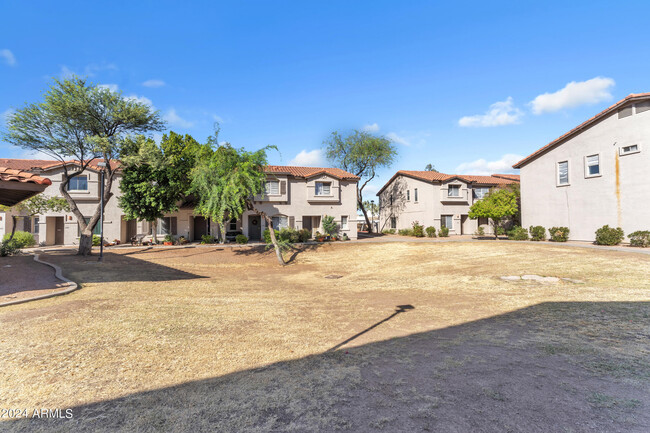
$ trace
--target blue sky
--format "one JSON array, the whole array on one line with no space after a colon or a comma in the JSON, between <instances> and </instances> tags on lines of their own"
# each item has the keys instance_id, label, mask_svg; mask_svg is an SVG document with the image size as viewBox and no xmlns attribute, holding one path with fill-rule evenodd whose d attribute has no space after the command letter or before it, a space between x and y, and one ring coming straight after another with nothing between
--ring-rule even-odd
<instances>
[{"instance_id":1,"label":"blue sky","mask_svg":"<svg viewBox=\"0 0 650 433\"><path fill-rule=\"evenodd\" d=\"M273 143L282 152L269 154L272 164L325 165L321 145L332 130L366 129L393 138L399 149L399 161L371 184L368 192L376 191L397 169L423 169L430 162L441 172L487 173L506 172L516 157L528 154L630 93L650 91L649 29L634 20L650 13L648 2L557 2L435 2L431 1L225 2L132 1L128 2L59 2L3 0L0 7L0 117L28 101L38 101L50 77L75 73L88 76L94 83L115 86L127 96L146 98L168 121L168 128L203 140L211 133L214 120L221 121L221 139L252 150ZM0 142L0 157L30 157L24 151Z\"/></svg>"}]
</instances>

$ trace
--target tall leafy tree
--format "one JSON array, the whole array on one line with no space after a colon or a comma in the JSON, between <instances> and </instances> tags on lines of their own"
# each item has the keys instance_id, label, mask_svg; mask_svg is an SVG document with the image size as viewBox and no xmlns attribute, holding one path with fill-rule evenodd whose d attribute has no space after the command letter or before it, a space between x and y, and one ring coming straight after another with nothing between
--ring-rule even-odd
<instances>
[{"instance_id":1,"label":"tall leafy tree","mask_svg":"<svg viewBox=\"0 0 650 433\"><path fill-rule=\"evenodd\" d=\"M266 177L263 169L268 165L266 151L270 149L278 149L274 146L268 146L254 152L249 152L242 148L235 148L227 143L213 149L209 154L203 154L192 173L192 191L200 199L195 211L199 214L210 218L219 224L223 239L226 221L233 218L239 218L247 210L252 210L264 218L268 227L272 229L272 220L270 216L255 207L253 199L257 196L263 196ZM285 262L282 254L282 248L275 235L275 231L270 229L270 237L279 263L284 266ZM208 142L213 145L218 142L217 137L218 131Z\"/></svg>"},{"instance_id":2,"label":"tall leafy tree","mask_svg":"<svg viewBox=\"0 0 650 433\"><path fill-rule=\"evenodd\" d=\"M157 220L165 215L178 209L178 203L188 194L191 184L190 174L201 145L189 135L185 136L171 132L162 136L160 147L151 139L141 135L125 141L122 151L121 159L122 163L122 178L120 184L121 195L119 201L120 206L124 212L127 220L143 220L151 223L153 228L152 233L154 242L157 242Z\"/></svg>"},{"instance_id":3,"label":"tall leafy tree","mask_svg":"<svg viewBox=\"0 0 650 433\"><path fill-rule=\"evenodd\" d=\"M19 218L30 217L51 211L55 212L68 211L70 210L68 203L65 199L58 197L48 197L40 194L10 207L8 206L0 205L0 211L8 212L12 213L12 231L8 241L9 243L13 238L16 230L17 224Z\"/></svg>"},{"instance_id":4,"label":"tall leafy tree","mask_svg":"<svg viewBox=\"0 0 650 433\"><path fill-rule=\"evenodd\" d=\"M361 183L357 191L357 204L363 214L370 232L373 230L363 199L363 191L367 184L374 179L378 170L392 165L397 155L396 146L386 137L373 135L365 131L356 130L351 134L343 138L336 130L325 142L327 158L336 166L361 177Z\"/></svg>"},{"instance_id":5,"label":"tall leafy tree","mask_svg":"<svg viewBox=\"0 0 650 433\"><path fill-rule=\"evenodd\" d=\"M439 171L435 169L435 166L430 163L425 166L425 171L437 172Z\"/></svg>"},{"instance_id":6,"label":"tall leafy tree","mask_svg":"<svg viewBox=\"0 0 650 433\"><path fill-rule=\"evenodd\" d=\"M107 88L94 85L83 78L74 77L64 80L56 79L44 96L42 102L28 104L8 116L8 131L2 135L6 141L26 149L46 154L62 163L63 179L60 185L60 194L67 202L78 223L81 233L78 254L87 255L92 251L92 232L100 217L100 203L87 223L76 202L68 192L68 185L71 179L83 173L101 157L107 166L99 169L104 172L104 193L101 199L105 205L113 195L112 187L116 172L116 162L125 139L129 135L161 130L165 127L158 113L146 104L130 99L125 99L120 92L114 92ZM71 159L76 161L72 166L63 163Z\"/></svg>"},{"instance_id":7,"label":"tall leafy tree","mask_svg":"<svg viewBox=\"0 0 650 433\"><path fill-rule=\"evenodd\" d=\"M469 217L473 219L480 218L488 218L492 220L495 238L498 238L498 228L501 222L506 218L514 215L518 212L517 193L509 189L495 189L482 199L474 203L470 208Z\"/></svg>"}]
</instances>

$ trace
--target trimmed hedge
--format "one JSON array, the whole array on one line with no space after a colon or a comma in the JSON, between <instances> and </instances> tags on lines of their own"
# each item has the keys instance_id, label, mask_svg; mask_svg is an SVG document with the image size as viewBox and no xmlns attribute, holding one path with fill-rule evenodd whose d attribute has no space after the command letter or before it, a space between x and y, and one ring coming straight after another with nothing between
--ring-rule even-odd
<instances>
[{"instance_id":1,"label":"trimmed hedge","mask_svg":"<svg viewBox=\"0 0 650 433\"><path fill-rule=\"evenodd\" d=\"M413 236L413 229L408 229L409 228L405 229L400 229L398 230L398 234L402 236Z\"/></svg>"},{"instance_id":2,"label":"trimmed hedge","mask_svg":"<svg viewBox=\"0 0 650 433\"><path fill-rule=\"evenodd\" d=\"M528 237L529 238L527 229L523 228L524 227L514 226L508 233L508 239L513 240L528 240Z\"/></svg>"},{"instance_id":3,"label":"trimmed hedge","mask_svg":"<svg viewBox=\"0 0 650 433\"><path fill-rule=\"evenodd\" d=\"M605 225L595 231L596 238L595 243L599 245L617 245L621 243L624 238L624 231L619 227L615 228Z\"/></svg>"},{"instance_id":4,"label":"trimmed hedge","mask_svg":"<svg viewBox=\"0 0 650 433\"><path fill-rule=\"evenodd\" d=\"M248 242L248 237L242 234L238 234L235 238L236 243L241 244L247 244Z\"/></svg>"},{"instance_id":5,"label":"trimmed hedge","mask_svg":"<svg viewBox=\"0 0 650 433\"><path fill-rule=\"evenodd\" d=\"M449 235L449 228L445 227L441 227L439 230L439 236L442 237L448 237Z\"/></svg>"},{"instance_id":6,"label":"trimmed hedge","mask_svg":"<svg viewBox=\"0 0 650 433\"><path fill-rule=\"evenodd\" d=\"M628 235L628 237L630 240L630 245L636 247L646 247L650 246L650 231L636 231Z\"/></svg>"},{"instance_id":7,"label":"trimmed hedge","mask_svg":"<svg viewBox=\"0 0 650 433\"><path fill-rule=\"evenodd\" d=\"M431 226L430 226L425 229L427 237L433 238L436 237L436 231L435 227Z\"/></svg>"},{"instance_id":8,"label":"trimmed hedge","mask_svg":"<svg viewBox=\"0 0 650 433\"><path fill-rule=\"evenodd\" d=\"M544 241L546 238L546 231L544 227L542 226L530 226L529 231L531 240L534 241Z\"/></svg>"},{"instance_id":9,"label":"trimmed hedge","mask_svg":"<svg viewBox=\"0 0 650 433\"><path fill-rule=\"evenodd\" d=\"M570 231L568 227L553 227L548 229L550 237L549 240L555 242L567 242L569 238Z\"/></svg>"}]
</instances>

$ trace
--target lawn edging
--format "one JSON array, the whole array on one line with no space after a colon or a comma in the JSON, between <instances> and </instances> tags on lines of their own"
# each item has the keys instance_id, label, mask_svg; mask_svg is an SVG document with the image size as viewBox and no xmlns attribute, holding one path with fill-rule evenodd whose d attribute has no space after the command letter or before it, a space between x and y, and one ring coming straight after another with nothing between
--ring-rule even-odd
<instances>
[{"instance_id":1,"label":"lawn edging","mask_svg":"<svg viewBox=\"0 0 650 433\"><path fill-rule=\"evenodd\" d=\"M79 289L79 285L75 282L69 279L64 276L60 267L54 264L39 259L39 254L34 254L34 261L52 267L55 271L55 277L58 279L67 283L67 288L61 291L33 297L0 303L0 307L9 306L53 297L67 294Z\"/></svg>"}]
</instances>

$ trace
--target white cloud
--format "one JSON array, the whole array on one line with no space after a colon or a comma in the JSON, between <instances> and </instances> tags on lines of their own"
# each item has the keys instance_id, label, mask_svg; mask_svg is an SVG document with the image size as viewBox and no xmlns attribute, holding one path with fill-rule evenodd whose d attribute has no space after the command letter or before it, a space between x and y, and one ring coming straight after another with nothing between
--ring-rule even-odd
<instances>
[{"instance_id":1,"label":"white cloud","mask_svg":"<svg viewBox=\"0 0 650 433\"><path fill-rule=\"evenodd\" d=\"M512 97L508 97L505 101L500 101L491 105L486 113L482 115L465 116L458 120L459 127L489 127L500 126L518 123L520 118L523 114L519 109L515 107Z\"/></svg>"},{"instance_id":2,"label":"white cloud","mask_svg":"<svg viewBox=\"0 0 650 433\"><path fill-rule=\"evenodd\" d=\"M224 122L224 119L221 117L215 114L213 114L212 117L215 122L222 123Z\"/></svg>"},{"instance_id":3,"label":"white cloud","mask_svg":"<svg viewBox=\"0 0 650 433\"><path fill-rule=\"evenodd\" d=\"M15 66L16 64L16 60L14 54L8 49L0 49L0 58L4 58L5 62L10 66Z\"/></svg>"},{"instance_id":4,"label":"white cloud","mask_svg":"<svg viewBox=\"0 0 650 433\"><path fill-rule=\"evenodd\" d=\"M139 96L134 94L126 96L123 98L130 101L133 101L146 104L153 108L154 108L152 101L148 98L143 96Z\"/></svg>"},{"instance_id":5,"label":"white cloud","mask_svg":"<svg viewBox=\"0 0 650 433\"><path fill-rule=\"evenodd\" d=\"M483 175L513 173L517 172L511 166L523 158L521 155L511 154L505 154L499 160L493 161L488 161L484 159L480 159L470 162L460 164L456 169L456 174L465 174Z\"/></svg>"},{"instance_id":6,"label":"white cloud","mask_svg":"<svg viewBox=\"0 0 650 433\"><path fill-rule=\"evenodd\" d=\"M393 142L399 144L406 146L410 146L412 144L407 139L393 132L388 132L390 133L386 134L386 138L387 138Z\"/></svg>"},{"instance_id":7,"label":"white cloud","mask_svg":"<svg viewBox=\"0 0 650 433\"><path fill-rule=\"evenodd\" d=\"M289 165L305 166L318 167L322 167L325 162L325 155L323 149L315 149L311 151L303 150L296 155L289 163Z\"/></svg>"},{"instance_id":8,"label":"white cloud","mask_svg":"<svg viewBox=\"0 0 650 433\"><path fill-rule=\"evenodd\" d=\"M184 119L177 114L175 109L171 107L163 117L165 121L174 126L177 126L183 128L189 128L194 126L194 122Z\"/></svg>"},{"instance_id":9,"label":"white cloud","mask_svg":"<svg viewBox=\"0 0 650 433\"><path fill-rule=\"evenodd\" d=\"M378 124L376 123L372 123L374 124L368 124L363 127L362 130L366 132L375 132L379 131L380 128Z\"/></svg>"},{"instance_id":10,"label":"white cloud","mask_svg":"<svg viewBox=\"0 0 650 433\"><path fill-rule=\"evenodd\" d=\"M145 81L141 84L146 87L155 88L162 87L166 85L165 81L157 79L151 79L146 81Z\"/></svg>"},{"instance_id":11,"label":"white cloud","mask_svg":"<svg viewBox=\"0 0 650 433\"><path fill-rule=\"evenodd\" d=\"M64 65L62 67L61 65L61 70L59 75L64 79L68 79L75 75L77 75L76 72Z\"/></svg>"},{"instance_id":12,"label":"white cloud","mask_svg":"<svg viewBox=\"0 0 650 433\"><path fill-rule=\"evenodd\" d=\"M5 111L0 114L0 125L6 125L7 122L10 115L14 113L14 110L12 109L6 109Z\"/></svg>"},{"instance_id":13,"label":"white cloud","mask_svg":"<svg viewBox=\"0 0 650 433\"><path fill-rule=\"evenodd\" d=\"M593 104L613 98L610 90L615 84L614 79L603 77L596 77L589 80L578 82L573 81L568 83L565 87L553 93L545 93L537 96L530 104L534 114L541 114L547 112L553 112L586 104Z\"/></svg>"},{"instance_id":14,"label":"white cloud","mask_svg":"<svg viewBox=\"0 0 650 433\"><path fill-rule=\"evenodd\" d=\"M100 84L96 87L108 89L112 92L116 92L119 90L119 86L116 84Z\"/></svg>"},{"instance_id":15,"label":"white cloud","mask_svg":"<svg viewBox=\"0 0 650 433\"><path fill-rule=\"evenodd\" d=\"M94 63L86 65L84 69L84 75L91 77L96 75L96 73L105 70L116 70L118 69L116 65L112 63L102 62L104 63L98 64Z\"/></svg>"}]
</instances>

